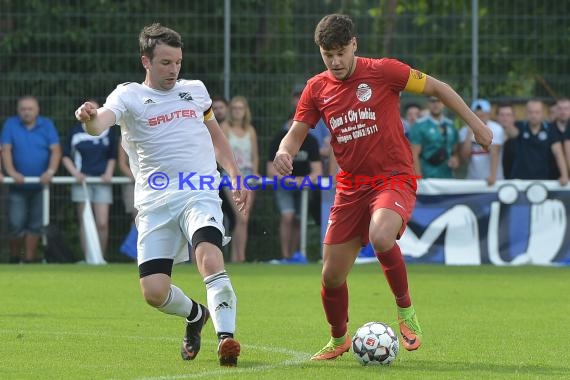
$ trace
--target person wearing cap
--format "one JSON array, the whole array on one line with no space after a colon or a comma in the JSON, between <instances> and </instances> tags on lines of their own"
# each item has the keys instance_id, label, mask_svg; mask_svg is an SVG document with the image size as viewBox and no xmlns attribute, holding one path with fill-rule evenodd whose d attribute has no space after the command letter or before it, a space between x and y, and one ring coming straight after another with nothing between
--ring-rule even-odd
<instances>
[{"instance_id":1,"label":"person wearing cap","mask_svg":"<svg viewBox=\"0 0 570 380\"><path fill-rule=\"evenodd\" d=\"M411 129L409 135L416 174L422 176L422 178L454 178L453 171L459 166L458 149L458 134L451 120L445 117L443 113L444 107L444 103L437 97L429 96L427 106L429 114L418 119Z\"/></svg>"},{"instance_id":2,"label":"person wearing cap","mask_svg":"<svg viewBox=\"0 0 570 380\"><path fill-rule=\"evenodd\" d=\"M491 109L491 105L489 101L485 99L477 99L471 104L471 109L485 124L493 133L492 143L488 151L484 149L474 141L473 133L469 127L465 126L459 131L460 147L460 156L468 163L466 179L477 179L486 180L488 185L491 186L498 180L504 179L502 163L502 148L505 138L503 128L497 123L490 119Z\"/></svg>"},{"instance_id":3,"label":"person wearing cap","mask_svg":"<svg viewBox=\"0 0 570 380\"><path fill-rule=\"evenodd\" d=\"M528 180L537 179L552 179L555 173L552 173L550 161L555 160L560 175L558 180L562 186L566 185L569 179L568 168L564 155L561 142L556 137L549 125L544 119L544 105L542 101L536 99L532 99L527 102L526 107L527 120L521 121L517 121L514 126L505 127L505 131L510 138L516 139L517 149L517 153L514 159L511 174L512 179L524 179Z\"/></svg>"}]
</instances>

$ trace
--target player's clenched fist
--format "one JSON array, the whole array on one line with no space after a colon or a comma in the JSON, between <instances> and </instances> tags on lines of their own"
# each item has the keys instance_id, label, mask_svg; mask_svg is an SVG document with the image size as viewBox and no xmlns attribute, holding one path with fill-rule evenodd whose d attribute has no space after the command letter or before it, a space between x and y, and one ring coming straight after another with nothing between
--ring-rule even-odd
<instances>
[{"instance_id":1,"label":"player's clenched fist","mask_svg":"<svg viewBox=\"0 0 570 380\"><path fill-rule=\"evenodd\" d=\"M277 152L275 158L273 162L274 167L279 174L283 176L292 174L293 166L292 164L293 162L291 155L289 153L281 152Z\"/></svg>"},{"instance_id":2,"label":"player's clenched fist","mask_svg":"<svg viewBox=\"0 0 570 380\"><path fill-rule=\"evenodd\" d=\"M75 111L75 115L78 121L82 122L83 123L87 121L90 121L93 116L94 118L97 114L97 106L93 103L89 102L85 102Z\"/></svg>"},{"instance_id":3,"label":"player's clenched fist","mask_svg":"<svg viewBox=\"0 0 570 380\"><path fill-rule=\"evenodd\" d=\"M493 135L492 131L488 128L482 128L480 129L475 131L474 134L475 139L477 143L483 147L487 152L492 142L493 136Z\"/></svg>"}]
</instances>

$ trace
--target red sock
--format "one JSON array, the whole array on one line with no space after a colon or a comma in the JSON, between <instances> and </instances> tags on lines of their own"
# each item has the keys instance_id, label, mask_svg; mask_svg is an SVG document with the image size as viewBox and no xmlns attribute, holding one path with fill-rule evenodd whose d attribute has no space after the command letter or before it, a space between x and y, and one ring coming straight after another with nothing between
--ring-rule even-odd
<instances>
[{"instance_id":1,"label":"red sock","mask_svg":"<svg viewBox=\"0 0 570 380\"><path fill-rule=\"evenodd\" d=\"M375 255L380 263L385 276L390 287L395 297L397 305L402 308L411 306L411 301L408 289L407 273L405 263L399 247L396 243L390 250L382 253L376 252Z\"/></svg>"},{"instance_id":2,"label":"red sock","mask_svg":"<svg viewBox=\"0 0 570 380\"><path fill-rule=\"evenodd\" d=\"M322 302L328 323L331 325L331 333L332 337L337 338L344 336L347 332L348 312L348 289L346 281L343 284L336 288L326 288L322 284L321 294Z\"/></svg>"}]
</instances>

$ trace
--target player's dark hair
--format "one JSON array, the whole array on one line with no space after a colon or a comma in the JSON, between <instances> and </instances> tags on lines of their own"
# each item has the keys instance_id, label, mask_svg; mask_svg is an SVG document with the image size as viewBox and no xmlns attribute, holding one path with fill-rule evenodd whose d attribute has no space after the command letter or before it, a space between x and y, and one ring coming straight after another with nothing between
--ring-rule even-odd
<instances>
[{"instance_id":1,"label":"player's dark hair","mask_svg":"<svg viewBox=\"0 0 570 380\"><path fill-rule=\"evenodd\" d=\"M347 45L348 45L354 36L354 25L350 17L340 14L331 14L322 18L316 27L314 37L316 45L326 50L338 49Z\"/></svg>"},{"instance_id":2,"label":"player's dark hair","mask_svg":"<svg viewBox=\"0 0 570 380\"><path fill-rule=\"evenodd\" d=\"M140 55L146 56L151 60L153 59L155 47L160 44L164 44L172 47L179 48L183 47L182 39L179 33L158 23L154 23L146 26L141 30L139 37Z\"/></svg>"}]
</instances>

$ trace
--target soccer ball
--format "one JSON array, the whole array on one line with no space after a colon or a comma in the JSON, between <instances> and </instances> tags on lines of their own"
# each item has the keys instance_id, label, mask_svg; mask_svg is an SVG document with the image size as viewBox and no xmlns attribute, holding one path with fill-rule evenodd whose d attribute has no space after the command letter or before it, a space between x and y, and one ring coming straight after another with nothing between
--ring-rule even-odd
<instances>
[{"instance_id":1,"label":"soccer ball","mask_svg":"<svg viewBox=\"0 0 570 380\"><path fill-rule=\"evenodd\" d=\"M397 355L399 350L399 343L398 338L391 327L384 323L380 322L368 322L357 330L352 340L352 348L355 358L363 365L388 365L393 362Z\"/></svg>"}]
</instances>

